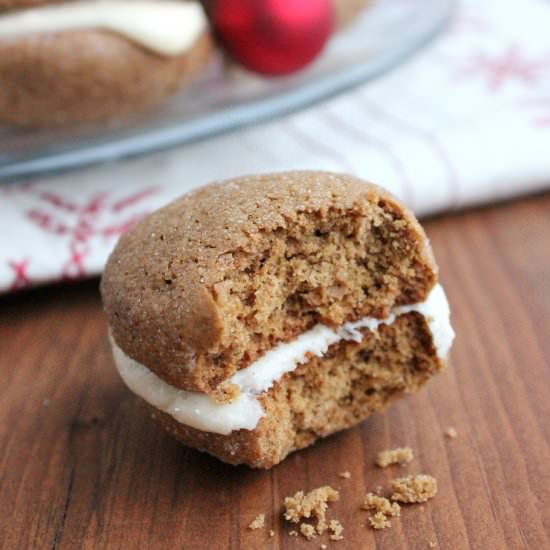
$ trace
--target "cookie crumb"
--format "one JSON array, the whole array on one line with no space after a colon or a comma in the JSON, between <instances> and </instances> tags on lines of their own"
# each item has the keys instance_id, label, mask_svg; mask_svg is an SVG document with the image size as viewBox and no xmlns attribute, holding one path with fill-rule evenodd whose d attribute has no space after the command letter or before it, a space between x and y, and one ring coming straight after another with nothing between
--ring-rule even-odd
<instances>
[{"instance_id":1,"label":"cookie crumb","mask_svg":"<svg viewBox=\"0 0 550 550\"><path fill-rule=\"evenodd\" d=\"M392 480L391 485L393 492L390 499L397 501L408 503L420 503L425 502L435 496L437 492L437 482L435 478L431 476L423 474L413 475Z\"/></svg>"},{"instance_id":2,"label":"cookie crumb","mask_svg":"<svg viewBox=\"0 0 550 550\"><path fill-rule=\"evenodd\" d=\"M435 548L437 545L437 543L433 541L429 541L428 543L428 547L431 548Z\"/></svg>"},{"instance_id":3,"label":"cookie crumb","mask_svg":"<svg viewBox=\"0 0 550 550\"><path fill-rule=\"evenodd\" d=\"M303 536L308 540L312 540L313 539L317 536L315 528L310 524L304 523L303 522L300 526L300 531Z\"/></svg>"},{"instance_id":4,"label":"cookie crumb","mask_svg":"<svg viewBox=\"0 0 550 550\"><path fill-rule=\"evenodd\" d=\"M275 533L273 530L270 530L269 533L269 537L272 538L274 537Z\"/></svg>"},{"instance_id":5,"label":"cookie crumb","mask_svg":"<svg viewBox=\"0 0 550 550\"><path fill-rule=\"evenodd\" d=\"M298 532L296 530L292 530L288 533L290 537L291 536L296 537L298 536Z\"/></svg>"},{"instance_id":6,"label":"cookie crumb","mask_svg":"<svg viewBox=\"0 0 550 550\"><path fill-rule=\"evenodd\" d=\"M396 448L382 451L378 453L376 461L376 465L381 468L384 468L390 465L397 464L403 465L410 462L414 459L413 450L409 447L398 447Z\"/></svg>"},{"instance_id":7,"label":"cookie crumb","mask_svg":"<svg viewBox=\"0 0 550 550\"><path fill-rule=\"evenodd\" d=\"M226 381L221 383L220 383L210 395L215 402L219 404L225 404L230 403L236 399L240 394L240 388L235 384Z\"/></svg>"},{"instance_id":8,"label":"cookie crumb","mask_svg":"<svg viewBox=\"0 0 550 550\"><path fill-rule=\"evenodd\" d=\"M396 502L390 502L390 500L384 497L382 497L373 493L367 493L361 508L365 510L372 510L377 513L381 513L388 516L396 517L400 515L400 505Z\"/></svg>"},{"instance_id":9,"label":"cookie crumb","mask_svg":"<svg viewBox=\"0 0 550 550\"><path fill-rule=\"evenodd\" d=\"M377 530L391 527L391 521L381 512L376 512L374 515L370 516L368 520L371 527Z\"/></svg>"},{"instance_id":10,"label":"cookie crumb","mask_svg":"<svg viewBox=\"0 0 550 550\"><path fill-rule=\"evenodd\" d=\"M335 520L334 519L330 521L329 525L329 529L331 533L329 538L334 541L344 540L343 539L343 535L342 535L344 528L340 522L341 521Z\"/></svg>"},{"instance_id":11,"label":"cookie crumb","mask_svg":"<svg viewBox=\"0 0 550 550\"><path fill-rule=\"evenodd\" d=\"M265 523L265 514L260 514L248 525L248 529L252 530L256 530L264 527Z\"/></svg>"},{"instance_id":12,"label":"cookie crumb","mask_svg":"<svg viewBox=\"0 0 550 550\"><path fill-rule=\"evenodd\" d=\"M325 544L321 544L320 547L321 550L325 550L329 547Z\"/></svg>"},{"instance_id":13,"label":"cookie crumb","mask_svg":"<svg viewBox=\"0 0 550 550\"><path fill-rule=\"evenodd\" d=\"M307 519L313 517L317 519L316 531L320 534L327 530L326 513L329 502L333 502L339 500L339 492L328 485L313 490L306 494L302 491L298 491L294 496L284 498L284 505L285 509L284 518L293 523L299 523L301 519Z\"/></svg>"},{"instance_id":14,"label":"cookie crumb","mask_svg":"<svg viewBox=\"0 0 550 550\"><path fill-rule=\"evenodd\" d=\"M455 428L451 426L445 430L445 436L451 439L453 439L457 438L458 434Z\"/></svg>"},{"instance_id":15,"label":"cookie crumb","mask_svg":"<svg viewBox=\"0 0 550 550\"><path fill-rule=\"evenodd\" d=\"M340 478L349 479L351 478L351 473L348 471L342 471L344 472L340 472L338 475Z\"/></svg>"}]
</instances>

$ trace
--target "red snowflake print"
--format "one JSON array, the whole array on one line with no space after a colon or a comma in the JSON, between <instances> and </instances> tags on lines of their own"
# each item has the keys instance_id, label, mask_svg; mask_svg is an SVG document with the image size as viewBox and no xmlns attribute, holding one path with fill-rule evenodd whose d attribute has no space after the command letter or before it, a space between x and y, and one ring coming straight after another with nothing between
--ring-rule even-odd
<instances>
[{"instance_id":1,"label":"red snowflake print","mask_svg":"<svg viewBox=\"0 0 550 550\"><path fill-rule=\"evenodd\" d=\"M90 250L89 246L87 242L80 242L77 240L72 240L69 244L69 248L70 256L63 268L63 279L69 279L80 278L86 276L86 271L84 265L84 261Z\"/></svg>"},{"instance_id":2,"label":"red snowflake print","mask_svg":"<svg viewBox=\"0 0 550 550\"><path fill-rule=\"evenodd\" d=\"M28 273L29 258L24 259L19 261L12 260L8 260L7 263L9 267L13 272L14 276L13 280L10 286L10 290L13 291L19 290L29 285L30 281Z\"/></svg>"},{"instance_id":3,"label":"red snowflake print","mask_svg":"<svg viewBox=\"0 0 550 550\"><path fill-rule=\"evenodd\" d=\"M111 200L109 193L97 193L84 202L79 202L69 199L58 193L43 191L31 186L27 191L38 198L41 206L28 209L26 213L28 219L34 224L46 232L60 237L68 238L68 256L62 268L62 278L67 279L80 278L87 275L85 263L92 250L90 242L92 238L99 237L106 239L118 236L128 230L148 213L149 208L140 213L124 216L125 210L136 205L152 195L160 191L160 187L149 187L124 197ZM103 222L106 216L114 220L108 224Z\"/></svg>"},{"instance_id":4,"label":"red snowflake print","mask_svg":"<svg viewBox=\"0 0 550 550\"><path fill-rule=\"evenodd\" d=\"M470 58L459 71L458 77L463 80L468 80L474 77L481 77L485 79L489 90L496 93L506 84L513 81L528 85L536 84L542 72L550 66L549 58L540 59L528 58L522 51L519 45L513 44L501 53L494 55L483 53L477 53Z\"/></svg>"}]
</instances>

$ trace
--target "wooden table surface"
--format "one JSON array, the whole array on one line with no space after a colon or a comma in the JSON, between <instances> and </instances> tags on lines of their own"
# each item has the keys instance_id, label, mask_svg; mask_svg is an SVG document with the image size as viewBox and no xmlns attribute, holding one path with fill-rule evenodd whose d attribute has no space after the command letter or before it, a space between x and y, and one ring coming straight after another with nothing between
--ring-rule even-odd
<instances>
[{"instance_id":1,"label":"wooden table surface","mask_svg":"<svg viewBox=\"0 0 550 550\"><path fill-rule=\"evenodd\" d=\"M550 194L432 220L426 224L441 268L441 277L451 302L457 336L449 369L418 394L400 401L357 427L294 455L269 472L235 468L177 444L159 429L120 381L111 361L96 281L32 291L0 300L0 546L9 549L73 548L198 549L318 549L323 542L331 548L371 549L428 549L433 542L440 549L549 549L550 537ZM327 483L341 490L341 501L331 505L330 516L343 522L345 541L331 543L324 537L311 542L289 536L290 527L280 519L282 498L301 489L309 490ZM439 493L430 503L405 507L391 529L375 532L366 527L367 513L358 509L365 492L398 476L418 472L433 474L439 482ZM412 446L417 458L410 465L379 470L372 464L378 450L404 444ZM250 531L245 527L258 513L266 513L266 530ZM443 437L447 426L456 427L457 439ZM351 480L337 477L342 470L351 471Z\"/></svg>"}]
</instances>

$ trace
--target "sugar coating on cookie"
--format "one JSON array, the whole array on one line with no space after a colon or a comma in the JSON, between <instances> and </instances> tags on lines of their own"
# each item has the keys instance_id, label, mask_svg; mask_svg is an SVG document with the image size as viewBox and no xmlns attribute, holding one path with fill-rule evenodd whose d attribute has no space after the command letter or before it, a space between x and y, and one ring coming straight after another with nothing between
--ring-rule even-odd
<instances>
[{"instance_id":1,"label":"sugar coating on cookie","mask_svg":"<svg viewBox=\"0 0 550 550\"><path fill-rule=\"evenodd\" d=\"M101 284L117 368L128 387L156 410L159 421L180 440L229 462L269 468L290 453L338 430L354 425L401 394L414 392L442 368L453 338L446 296L437 281L437 270L426 235L412 214L384 190L351 176L321 172L291 172L248 177L212 184L188 194L146 218L120 240L109 260Z\"/></svg>"}]
</instances>

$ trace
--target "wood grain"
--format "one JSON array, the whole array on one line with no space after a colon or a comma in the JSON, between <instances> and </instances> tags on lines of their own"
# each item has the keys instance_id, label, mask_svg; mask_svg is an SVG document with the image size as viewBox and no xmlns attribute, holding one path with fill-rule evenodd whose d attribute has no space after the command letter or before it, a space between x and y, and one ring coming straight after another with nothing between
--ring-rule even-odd
<instances>
[{"instance_id":1,"label":"wood grain","mask_svg":"<svg viewBox=\"0 0 550 550\"><path fill-rule=\"evenodd\" d=\"M0 300L0 543L5 549L78 548L293 549L318 548L325 538L310 543L290 536L279 515L283 496L329 483L341 489L341 501L331 506L331 517L339 518L345 526L345 541L328 545L335 548L424 549L433 541L443 549L550 549L550 195L433 220L425 224L433 243L452 308L457 337L450 368L417 395L401 401L361 425L291 457L270 472L234 468L176 444L151 421L136 399L124 388L112 366L96 282L43 289ZM406 507L391 529L375 532L366 527L366 513L357 509L365 492L408 472L428 472L439 480L439 495L428 504ZM372 464L378 450L407 443L415 450L416 460L405 468L376 469ZM267 515L267 529L251 532L245 527L261 511ZM458 439L443 437L448 425L457 428ZM349 481L337 476L343 469L352 472Z\"/></svg>"}]
</instances>

